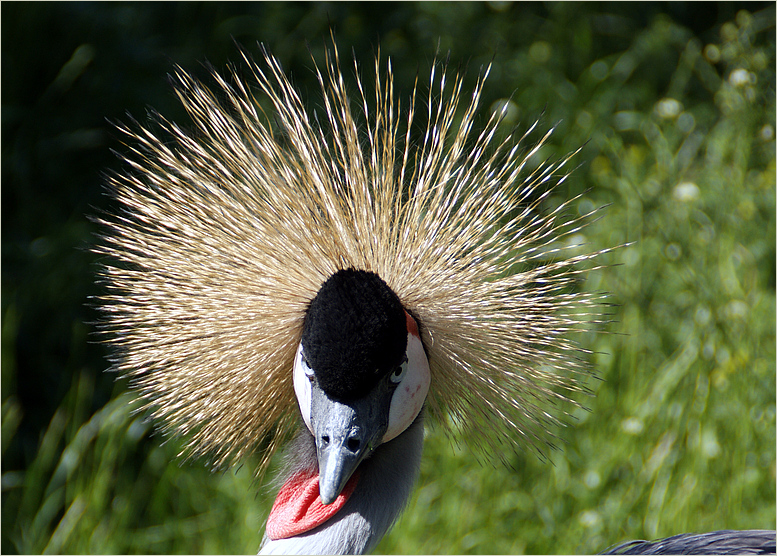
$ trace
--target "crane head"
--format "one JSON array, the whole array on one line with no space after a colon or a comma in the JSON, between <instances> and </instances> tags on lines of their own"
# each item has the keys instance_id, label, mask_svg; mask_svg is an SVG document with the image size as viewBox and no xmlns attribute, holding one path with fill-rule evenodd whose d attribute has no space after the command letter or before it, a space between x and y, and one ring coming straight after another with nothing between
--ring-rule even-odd
<instances>
[{"instance_id":1,"label":"crane head","mask_svg":"<svg viewBox=\"0 0 777 556\"><path fill-rule=\"evenodd\" d=\"M338 271L323 284L308 308L294 363L294 386L302 417L315 440L319 473L319 490L321 501L328 505L335 500L361 462L379 446L401 434L415 419L422 409L430 384L429 366L416 321L403 307L398 297L377 274L361 270L348 269Z\"/></svg>"}]
</instances>

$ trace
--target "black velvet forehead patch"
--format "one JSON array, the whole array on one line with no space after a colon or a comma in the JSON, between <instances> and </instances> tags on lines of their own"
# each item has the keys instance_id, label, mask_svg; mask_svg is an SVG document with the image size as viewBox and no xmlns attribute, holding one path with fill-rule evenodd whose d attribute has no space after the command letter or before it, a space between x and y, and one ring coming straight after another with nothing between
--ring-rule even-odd
<instances>
[{"instance_id":1,"label":"black velvet forehead patch","mask_svg":"<svg viewBox=\"0 0 777 556\"><path fill-rule=\"evenodd\" d=\"M367 394L381 378L401 364L406 350L407 336L405 312L397 296L377 274L363 270L347 269L338 271L325 282L311 302L305 318L301 340L305 357L321 388L331 399L346 401L360 398Z\"/></svg>"}]
</instances>

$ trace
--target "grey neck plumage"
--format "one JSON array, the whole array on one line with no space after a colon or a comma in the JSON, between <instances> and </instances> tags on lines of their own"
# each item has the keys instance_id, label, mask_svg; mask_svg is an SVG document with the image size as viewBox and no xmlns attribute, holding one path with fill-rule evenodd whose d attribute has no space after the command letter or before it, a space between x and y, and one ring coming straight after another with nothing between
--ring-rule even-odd
<instances>
[{"instance_id":1,"label":"grey neck plumage","mask_svg":"<svg viewBox=\"0 0 777 556\"><path fill-rule=\"evenodd\" d=\"M419 474L424 432L422 411L408 429L396 438L376 449L372 455L360 465L360 477L357 487L343 508L329 521L307 533L286 539L270 540L265 535L259 554L363 554L371 551L388 531L404 508ZM312 467L316 461L316 447L312 436L305 428L288 449L287 467L284 478L299 470Z\"/></svg>"}]
</instances>

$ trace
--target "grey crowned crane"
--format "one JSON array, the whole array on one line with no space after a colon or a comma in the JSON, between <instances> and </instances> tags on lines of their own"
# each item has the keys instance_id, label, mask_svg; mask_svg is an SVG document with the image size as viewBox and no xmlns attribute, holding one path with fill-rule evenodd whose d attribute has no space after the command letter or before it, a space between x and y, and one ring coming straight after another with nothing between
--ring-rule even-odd
<instances>
[{"instance_id":1,"label":"grey crowned crane","mask_svg":"<svg viewBox=\"0 0 777 556\"><path fill-rule=\"evenodd\" d=\"M113 366L132 383L165 430L187 437L191 456L208 454L219 467L258 450L261 474L278 448L285 444L285 469L261 546L262 553L364 553L374 548L402 511L419 473L425 420L459 428L479 447L499 455L506 439L541 451L566 413L577 404L569 395L583 388L585 351L566 337L570 329L601 321L603 298L570 287L602 252L580 252L571 239L592 216L566 218L571 199L551 212L540 209L570 158L538 166L527 164L549 135L527 150L497 133L501 114L494 113L480 132L472 132L486 71L466 101L460 76L450 79L444 65L434 64L427 98L417 104L415 91L402 113L394 94L390 61L384 74L376 61L375 90L368 92L357 78L356 103L349 97L335 48L316 72L323 94L323 118L309 114L275 58L265 52L263 64L243 56L253 81L215 75L215 91L178 70L176 92L195 125L189 132L157 115L150 127L119 127L128 138L128 170L109 179L122 211L104 218L104 238L98 251L110 257L101 275L109 290L104 299L104 325L114 349ZM268 103L273 117L265 118L262 103Z\"/></svg>"}]
</instances>

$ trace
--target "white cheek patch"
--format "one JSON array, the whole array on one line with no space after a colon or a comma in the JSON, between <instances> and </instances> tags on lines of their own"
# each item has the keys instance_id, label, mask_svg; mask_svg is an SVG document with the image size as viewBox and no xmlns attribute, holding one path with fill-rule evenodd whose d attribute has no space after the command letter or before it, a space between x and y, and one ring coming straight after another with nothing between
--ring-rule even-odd
<instances>
[{"instance_id":1,"label":"white cheek patch","mask_svg":"<svg viewBox=\"0 0 777 556\"><path fill-rule=\"evenodd\" d=\"M390 405L389 422L387 430L383 438L383 442L388 442L406 430L419 414L426 399L430 383L430 371L428 361L420 338L415 334L409 331L407 343L407 370L404 377L395 390Z\"/></svg>"},{"instance_id":2,"label":"white cheek patch","mask_svg":"<svg viewBox=\"0 0 777 556\"><path fill-rule=\"evenodd\" d=\"M311 384L310 377L313 373L305 363L302 356L302 344L300 343L295 356L293 368L293 383L295 392L301 413L304 421L309 430L313 432L311 424Z\"/></svg>"}]
</instances>

